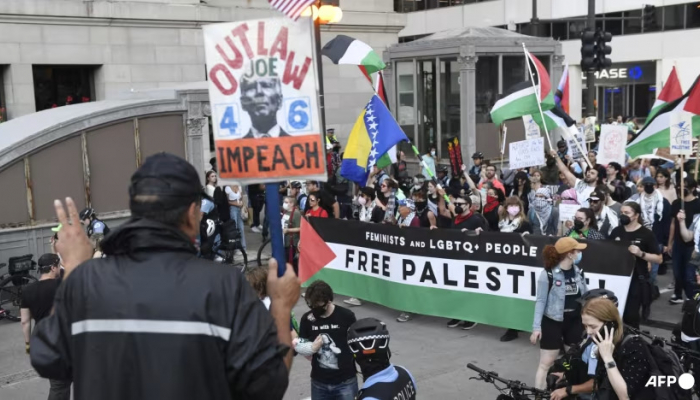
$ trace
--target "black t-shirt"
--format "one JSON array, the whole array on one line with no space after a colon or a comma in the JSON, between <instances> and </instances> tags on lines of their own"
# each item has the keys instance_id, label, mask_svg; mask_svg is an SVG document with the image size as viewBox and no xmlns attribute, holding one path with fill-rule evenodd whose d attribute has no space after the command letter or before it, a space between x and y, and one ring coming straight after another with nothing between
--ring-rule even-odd
<instances>
[{"instance_id":1,"label":"black t-shirt","mask_svg":"<svg viewBox=\"0 0 700 400\"><path fill-rule=\"evenodd\" d=\"M566 270L561 269L564 274L565 279L564 279L566 295L565 298L565 306L564 308L565 312L577 312L579 304L577 301L581 296L578 286L576 283L576 272L574 268L570 268L572 269Z\"/></svg>"},{"instance_id":2,"label":"black t-shirt","mask_svg":"<svg viewBox=\"0 0 700 400\"><path fill-rule=\"evenodd\" d=\"M522 220L519 227L512 232L517 233L523 233L528 232L526 233L532 234L533 233L532 224L528 221L526 221Z\"/></svg>"},{"instance_id":3,"label":"black t-shirt","mask_svg":"<svg viewBox=\"0 0 700 400\"><path fill-rule=\"evenodd\" d=\"M644 227L643 226L636 230L628 233L622 226L614 228L609 238L611 240L618 240L625 244L630 245L634 244L640 248L642 252L650 254L660 254L656 238L652 231ZM635 256L635 273L638 275L648 276L649 272L647 266L647 261Z\"/></svg>"},{"instance_id":4,"label":"black t-shirt","mask_svg":"<svg viewBox=\"0 0 700 400\"><path fill-rule=\"evenodd\" d=\"M320 206L328 213L329 218L335 218L334 210L333 206L336 202L335 196L331 194L326 190L323 189L319 191L320 195L319 195L321 202ZM311 206L307 197L306 207L304 211L304 215L309 209L310 211Z\"/></svg>"},{"instance_id":5,"label":"black t-shirt","mask_svg":"<svg viewBox=\"0 0 700 400\"><path fill-rule=\"evenodd\" d=\"M53 306L55 294L59 286L60 282L58 279L45 279L29 285L22 291L21 308L25 308L29 309L33 319L37 322L50 315Z\"/></svg>"},{"instance_id":6,"label":"black t-shirt","mask_svg":"<svg viewBox=\"0 0 700 400\"><path fill-rule=\"evenodd\" d=\"M679 222L676 218L681 208L681 199L676 199L672 204L671 212L672 214L672 220L675 221L674 242L678 242L687 247L693 247L694 241L685 242L681 237ZM685 208L686 220L685 218L686 227L689 228L693 221L695 215L700 213L700 198L695 198L694 200L685 202Z\"/></svg>"},{"instance_id":7,"label":"black t-shirt","mask_svg":"<svg viewBox=\"0 0 700 400\"><path fill-rule=\"evenodd\" d=\"M299 337L313 342L320 335L324 336L324 343L319 351L313 357L312 362L311 379L327 384L337 384L352 378L356 375L356 371L352 354L347 343L347 332L349 328L356 320L354 313L346 308L336 305L332 314L327 318L315 319L310 311L304 314L301 319Z\"/></svg>"},{"instance_id":8,"label":"black t-shirt","mask_svg":"<svg viewBox=\"0 0 700 400\"><path fill-rule=\"evenodd\" d=\"M465 220L461 220L458 224L456 218L452 220L452 228L456 229L460 229L475 230L478 228L485 230L488 224L486 220L482 214L475 213Z\"/></svg>"}]
</instances>

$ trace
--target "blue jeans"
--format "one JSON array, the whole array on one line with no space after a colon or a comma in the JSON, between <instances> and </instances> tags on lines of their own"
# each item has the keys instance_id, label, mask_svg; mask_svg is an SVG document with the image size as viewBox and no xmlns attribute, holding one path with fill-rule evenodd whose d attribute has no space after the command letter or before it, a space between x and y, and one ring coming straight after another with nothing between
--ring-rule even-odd
<instances>
[{"instance_id":1,"label":"blue jeans","mask_svg":"<svg viewBox=\"0 0 700 400\"><path fill-rule=\"evenodd\" d=\"M357 376L338 384L325 384L317 381L311 380L311 400L354 400L359 389L358 386Z\"/></svg>"},{"instance_id":2,"label":"blue jeans","mask_svg":"<svg viewBox=\"0 0 700 400\"><path fill-rule=\"evenodd\" d=\"M693 246L686 246L680 237L673 243L672 256L672 260L675 282L675 286L674 293L676 297L682 299L682 295L684 290L687 299L693 299L696 284L695 273L695 267L689 264L693 250Z\"/></svg>"},{"instance_id":3,"label":"blue jeans","mask_svg":"<svg viewBox=\"0 0 700 400\"><path fill-rule=\"evenodd\" d=\"M652 287L657 285L656 279L657 279L659 267L659 264L652 263L651 266L650 276L650 280ZM662 252L663 248L663 245L659 244L658 247L659 248L659 252Z\"/></svg>"},{"instance_id":4,"label":"blue jeans","mask_svg":"<svg viewBox=\"0 0 700 400\"><path fill-rule=\"evenodd\" d=\"M245 227L244 222L242 218L241 208L233 206L230 206L230 215L231 219L235 221L237 227L241 234L241 244L244 251L246 248L245 231Z\"/></svg>"}]
</instances>

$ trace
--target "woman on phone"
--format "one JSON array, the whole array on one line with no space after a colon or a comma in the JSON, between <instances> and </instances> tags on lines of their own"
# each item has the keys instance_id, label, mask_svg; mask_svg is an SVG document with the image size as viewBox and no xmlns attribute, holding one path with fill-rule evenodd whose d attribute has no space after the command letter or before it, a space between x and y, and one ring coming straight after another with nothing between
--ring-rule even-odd
<instances>
[{"instance_id":1,"label":"woman on phone","mask_svg":"<svg viewBox=\"0 0 700 400\"><path fill-rule=\"evenodd\" d=\"M581 321L580 304L577 300L588 291L586 283L581 271L576 265L581 261L582 255L581 251L588 246L569 237L559 239L554 245L546 245L543 251L544 266L537 283L537 293L533 325L533 330L530 340L533 345L540 341L540 360L536 374L535 387L545 390L547 373L557 357L562 344L566 347L576 344L580 341L583 330Z\"/></svg>"},{"instance_id":2,"label":"woman on phone","mask_svg":"<svg viewBox=\"0 0 700 400\"><path fill-rule=\"evenodd\" d=\"M650 375L651 370L646 355L645 343L639 336L626 334L622 328L623 324L617 308L613 302L605 298L595 298L587 301L583 307L581 316L584 328L597 347L597 354L598 362L594 386L594 398L607 399L655 399L653 387L645 387Z\"/></svg>"}]
</instances>

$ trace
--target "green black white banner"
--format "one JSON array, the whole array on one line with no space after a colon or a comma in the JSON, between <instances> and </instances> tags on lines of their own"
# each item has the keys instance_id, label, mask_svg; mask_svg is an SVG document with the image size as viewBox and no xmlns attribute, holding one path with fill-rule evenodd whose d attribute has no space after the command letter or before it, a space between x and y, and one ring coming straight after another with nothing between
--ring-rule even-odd
<instances>
[{"instance_id":1,"label":"green black white banner","mask_svg":"<svg viewBox=\"0 0 700 400\"><path fill-rule=\"evenodd\" d=\"M456 230L429 230L421 228L401 228L393 226L332 219L312 218L302 228L300 276L304 280L323 280L330 284L335 293L354 297L406 312L472 321L491 325L530 331L532 326L537 283L540 274L543 270L541 253L545 245L554 243L557 238L542 236L484 232L478 235L462 233ZM604 287L616 293L623 311L635 260L627 249L628 244L606 241L588 241L580 266L584 271L590 289Z\"/></svg>"}]
</instances>

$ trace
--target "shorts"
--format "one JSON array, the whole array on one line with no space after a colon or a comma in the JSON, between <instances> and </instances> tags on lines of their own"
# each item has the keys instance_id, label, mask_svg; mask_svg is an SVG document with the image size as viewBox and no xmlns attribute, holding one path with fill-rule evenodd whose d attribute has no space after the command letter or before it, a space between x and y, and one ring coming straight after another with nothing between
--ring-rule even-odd
<instances>
[{"instance_id":1,"label":"shorts","mask_svg":"<svg viewBox=\"0 0 700 400\"><path fill-rule=\"evenodd\" d=\"M541 330L540 349L545 350L559 350L563 345L570 346L581 342L584 329L581 320L581 316L579 312L565 312L563 321L556 321L545 316L542 317Z\"/></svg>"}]
</instances>

